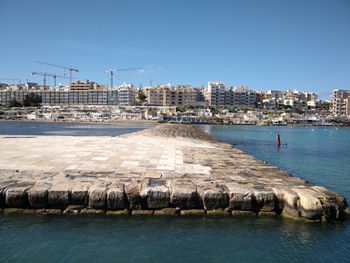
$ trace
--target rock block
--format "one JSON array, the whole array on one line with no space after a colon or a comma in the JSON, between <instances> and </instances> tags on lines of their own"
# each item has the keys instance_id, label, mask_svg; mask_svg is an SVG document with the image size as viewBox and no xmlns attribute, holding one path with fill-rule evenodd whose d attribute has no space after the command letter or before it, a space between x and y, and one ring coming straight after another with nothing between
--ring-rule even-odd
<instances>
[{"instance_id":1,"label":"rock block","mask_svg":"<svg viewBox=\"0 0 350 263\"><path fill-rule=\"evenodd\" d=\"M229 204L228 198L228 194L222 189L217 186L219 185L208 183L204 183L199 185L198 186L198 191L203 202L204 209L209 210L223 208L227 208Z\"/></svg>"},{"instance_id":2,"label":"rock block","mask_svg":"<svg viewBox=\"0 0 350 263\"><path fill-rule=\"evenodd\" d=\"M121 183L111 183L113 184L109 185L107 192L107 208L108 210L112 210L125 209L126 207L126 197L124 189L124 185Z\"/></svg>"},{"instance_id":3,"label":"rock block","mask_svg":"<svg viewBox=\"0 0 350 263\"><path fill-rule=\"evenodd\" d=\"M276 208L276 203L277 199L274 193L271 189L263 188L259 188L261 189L254 189L254 199L253 203L255 207L253 207L254 210L261 211L274 211Z\"/></svg>"},{"instance_id":4,"label":"rock block","mask_svg":"<svg viewBox=\"0 0 350 263\"><path fill-rule=\"evenodd\" d=\"M175 208L164 208L160 210L155 210L154 213L154 215L177 215L179 214L179 210L178 210Z\"/></svg>"},{"instance_id":5,"label":"rock block","mask_svg":"<svg viewBox=\"0 0 350 263\"><path fill-rule=\"evenodd\" d=\"M69 205L70 203L70 192L72 187L72 183L66 182L57 182L59 183L54 183L48 191L48 202L49 206L54 207L65 207Z\"/></svg>"},{"instance_id":6,"label":"rock block","mask_svg":"<svg viewBox=\"0 0 350 263\"><path fill-rule=\"evenodd\" d=\"M89 189L88 194L89 192L89 206L90 208L99 209L105 209L106 207L107 193L107 189L108 183L104 182L96 182L96 183L92 185Z\"/></svg>"},{"instance_id":7,"label":"rock block","mask_svg":"<svg viewBox=\"0 0 350 263\"><path fill-rule=\"evenodd\" d=\"M54 209L50 208L52 209L38 209L37 212L38 214L45 215L60 215L62 214L62 210L60 209Z\"/></svg>"},{"instance_id":8,"label":"rock block","mask_svg":"<svg viewBox=\"0 0 350 263\"><path fill-rule=\"evenodd\" d=\"M311 189L314 190L317 197L321 202L324 209L323 214L323 219L326 221L343 220L346 218L347 214L346 210L349 210L346 198L334 192L332 192L323 187L317 186L312 186Z\"/></svg>"},{"instance_id":9,"label":"rock block","mask_svg":"<svg viewBox=\"0 0 350 263\"><path fill-rule=\"evenodd\" d=\"M48 206L48 192L51 186L50 184L39 182L40 183L36 183L33 187L29 189L27 193L28 195L28 201L30 206L36 208L44 208Z\"/></svg>"},{"instance_id":10,"label":"rock block","mask_svg":"<svg viewBox=\"0 0 350 263\"><path fill-rule=\"evenodd\" d=\"M272 211L259 211L258 216L278 216L278 214L276 212Z\"/></svg>"},{"instance_id":11,"label":"rock block","mask_svg":"<svg viewBox=\"0 0 350 263\"><path fill-rule=\"evenodd\" d=\"M304 188L292 188L292 190L296 192L299 197L299 201L300 215L305 218L310 219L321 219L321 218L323 214L323 210L322 205L316 194L312 189Z\"/></svg>"},{"instance_id":12,"label":"rock block","mask_svg":"<svg viewBox=\"0 0 350 263\"><path fill-rule=\"evenodd\" d=\"M296 218L300 217L300 213L298 203L299 205L299 197L296 192L295 192L288 188L281 186L277 187L273 187L273 190L275 194L278 201L276 203L277 208L281 211L282 210L283 215L290 217Z\"/></svg>"},{"instance_id":13,"label":"rock block","mask_svg":"<svg viewBox=\"0 0 350 263\"><path fill-rule=\"evenodd\" d=\"M150 179L145 179L142 185L140 193L141 196L145 201L147 208L152 209L159 209L168 207L170 202L170 192L168 187L166 184L166 180L152 178Z\"/></svg>"},{"instance_id":14,"label":"rock block","mask_svg":"<svg viewBox=\"0 0 350 263\"><path fill-rule=\"evenodd\" d=\"M3 211L4 214L36 214L37 212L37 210L35 209L16 208L4 208Z\"/></svg>"},{"instance_id":15,"label":"rock block","mask_svg":"<svg viewBox=\"0 0 350 263\"><path fill-rule=\"evenodd\" d=\"M228 209L214 209L212 210L207 210L206 213L207 215L212 216L226 216L231 214L231 211Z\"/></svg>"},{"instance_id":16,"label":"rock block","mask_svg":"<svg viewBox=\"0 0 350 263\"><path fill-rule=\"evenodd\" d=\"M6 193L7 187L12 186L10 185L15 185L17 181L9 180L8 181L4 181L0 182L0 207L2 207L6 206Z\"/></svg>"},{"instance_id":17,"label":"rock block","mask_svg":"<svg viewBox=\"0 0 350 263\"><path fill-rule=\"evenodd\" d=\"M17 184L10 186L6 189L6 202L7 206L12 207L22 207L28 205L28 199L27 190L34 185L32 184L22 183L24 184Z\"/></svg>"},{"instance_id":18,"label":"rock block","mask_svg":"<svg viewBox=\"0 0 350 263\"><path fill-rule=\"evenodd\" d=\"M85 208L79 205L69 205L63 212L63 214L71 214L75 215L79 214L81 209L83 208Z\"/></svg>"},{"instance_id":19,"label":"rock block","mask_svg":"<svg viewBox=\"0 0 350 263\"><path fill-rule=\"evenodd\" d=\"M204 216L206 214L205 211L206 210L200 209L189 209L187 210L181 210L180 214L186 216Z\"/></svg>"},{"instance_id":20,"label":"rock block","mask_svg":"<svg viewBox=\"0 0 350 263\"><path fill-rule=\"evenodd\" d=\"M87 206L88 204L88 191L92 184L91 182L76 182L73 186L71 190L71 199L70 203L73 205L78 205Z\"/></svg>"},{"instance_id":21,"label":"rock block","mask_svg":"<svg viewBox=\"0 0 350 263\"><path fill-rule=\"evenodd\" d=\"M152 215L154 214L154 210L132 210L131 215L135 216L135 215L139 216L140 215Z\"/></svg>"},{"instance_id":22,"label":"rock block","mask_svg":"<svg viewBox=\"0 0 350 263\"><path fill-rule=\"evenodd\" d=\"M202 202L197 191L197 187L196 186L192 181L180 179L175 179L172 183L171 188L171 192L170 201L175 207L179 207L183 209L202 208L203 206Z\"/></svg>"},{"instance_id":23,"label":"rock block","mask_svg":"<svg viewBox=\"0 0 350 263\"><path fill-rule=\"evenodd\" d=\"M229 182L224 185L228 188L229 198L229 208L235 210L252 210L253 208L253 195L252 190L242 184L237 183L233 182Z\"/></svg>"},{"instance_id":24,"label":"rock block","mask_svg":"<svg viewBox=\"0 0 350 263\"><path fill-rule=\"evenodd\" d=\"M253 211L239 210L234 210L231 212L232 216L236 217L243 216L257 216L257 213Z\"/></svg>"},{"instance_id":25,"label":"rock block","mask_svg":"<svg viewBox=\"0 0 350 263\"><path fill-rule=\"evenodd\" d=\"M134 210L141 209L145 207L144 201L140 194L141 186L139 182L137 180L126 185L125 186L125 192L128 200L129 206L130 209Z\"/></svg>"},{"instance_id":26,"label":"rock block","mask_svg":"<svg viewBox=\"0 0 350 263\"><path fill-rule=\"evenodd\" d=\"M130 215L130 211L125 209L126 210L119 210L111 211L107 211L106 214L108 216L118 216L122 215L127 216L125 215Z\"/></svg>"},{"instance_id":27,"label":"rock block","mask_svg":"<svg viewBox=\"0 0 350 263\"><path fill-rule=\"evenodd\" d=\"M103 215L105 214L105 210L99 209L88 208L84 208L80 210L80 214L85 215Z\"/></svg>"}]
</instances>

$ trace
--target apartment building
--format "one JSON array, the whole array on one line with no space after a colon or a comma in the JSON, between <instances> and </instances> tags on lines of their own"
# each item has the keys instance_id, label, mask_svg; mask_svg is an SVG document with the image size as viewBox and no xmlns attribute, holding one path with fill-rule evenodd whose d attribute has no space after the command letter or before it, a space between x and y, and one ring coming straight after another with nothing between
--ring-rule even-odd
<instances>
[{"instance_id":1,"label":"apartment building","mask_svg":"<svg viewBox=\"0 0 350 263\"><path fill-rule=\"evenodd\" d=\"M135 103L135 91L133 85L134 84L124 82L124 83L117 88L118 98L118 104L121 105L134 105Z\"/></svg>"},{"instance_id":2,"label":"apartment building","mask_svg":"<svg viewBox=\"0 0 350 263\"><path fill-rule=\"evenodd\" d=\"M208 103L205 97L206 87L202 86L198 87L196 87L194 88L196 95L196 105L198 105L207 106L208 104Z\"/></svg>"},{"instance_id":3,"label":"apartment building","mask_svg":"<svg viewBox=\"0 0 350 263\"><path fill-rule=\"evenodd\" d=\"M346 100L345 98L345 114L348 116L350 116L350 98L349 96Z\"/></svg>"},{"instance_id":4,"label":"apartment building","mask_svg":"<svg viewBox=\"0 0 350 263\"><path fill-rule=\"evenodd\" d=\"M238 88L232 88L233 96L233 104L231 100L231 102L233 106L246 107L252 107L256 106L257 96L256 97L256 92L251 90L246 86L242 86Z\"/></svg>"},{"instance_id":5,"label":"apartment building","mask_svg":"<svg viewBox=\"0 0 350 263\"><path fill-rule=\"evenodd\" d=\"M147 87L143 88L143 91L147 97L147 105L164 106L171 106L192 105L196 105L197 97L197 90L193 89L192 85L178 85L174 87L170 84L161 84L154 87Z\"/></svg>"},{"instance_id":6,"label":"apartment building","mask_svg":"<svg viewBox=\"0 0 350 263\"><path fill-rule=\"evenodd\" d=\"M188 105L195 106L196 104L197 93L195 89L193 89L192 85L177 85L175 89L175 101L171 101L175 103L174 105Z\"/></svg>"},{"instance_id":7,"label":"apartment building","mask_svg":"<svg viewBox=\"0 0 350 263\"><path fill-rule=\"evenodd\" d=\"M350 115L349 105L350 91L350 90L343 90L337 89L333 91L332 108L332 113L337 116Z\"/></svg>"},{"instance_id":8,"label":"apartment building","mask_svg":"<svg viewBox=\"0 0 350 263\"><path fill-rule=\"evenodd\" d=\"M118 102L117 95L118 95L117 91L111 91L92 81L87 80L83 81L79 81L72 82L69 89L42 88L32 89L20 89L22 90L14 89L4 90L0 91L0 104L8 104L12 101L16 101L22 104L26 95L30 93L34 93L38 95L42 98L42 105L108 105L106 104L116 105Z\"/></svg>"},{"instance_id":9,"label":"apartment building","mask_svg":"<svg viewBox=\"0 0 350 263\"><path fill-rule=\"evenodd\" d=\"M224 106L225 104L225 96L226 90L225 86L223 82L208 82L206 97L207 100L209 105L218 106Z\"/></svg>"},{"instance_id":10,"label":"apartment building","mask_svg":"<svg viewBox=\"0 0 350 263\"><path fill-rule=\"evenodd\" d=\"M171 89L171 84L160 84L154 87L149 86L143 88L143 91L147 98L146 97L147 103L148 105L161 106L165 106L166 104L166 99L167 95L165 94L168 92L166 91Z\"/></svg>"},{"instance_id":11,"label":"apartment building","mask_svg":"<svg viewBox=\"0 0 350 263\"><path fill-rule=\"evenodd\" d=\"M230 89L226 89L223 83L217 82L208 82L207 97L209 105L218 106L227 106L250 107L256 106L257 96L255 91L249 90L247 86L235 87L231 87Z\"/></svg>"},{"instance_id":12,"label":"apartment building","mask_svg":"<svg viewBox=\"0 0 350 263\"><path fill-rule=\"evenodd\" d=\"M101 85L98 84L94 82L89 80L86 80L82 81L78 80L73 82L70 84L70 90L96 90L101 88Z\"/></svg>"},{"instance_id":13,"label":"apartment building","mask_svg":"<svg viewBox=\"0 0 350 263\"><path fill-rule=\"evenodd\" d=\"M42 97L42 105L116 105L118 102L118 95L117 91L97 90L89 90L83 91L79 90L67 91L43 90L33 90L31 91L24 90L20 91L0 91L0 104L5 105L9 104L12 101L16 101L22 104L26 95L30 93L34 93Z\"/></svg>"}]
</instances>

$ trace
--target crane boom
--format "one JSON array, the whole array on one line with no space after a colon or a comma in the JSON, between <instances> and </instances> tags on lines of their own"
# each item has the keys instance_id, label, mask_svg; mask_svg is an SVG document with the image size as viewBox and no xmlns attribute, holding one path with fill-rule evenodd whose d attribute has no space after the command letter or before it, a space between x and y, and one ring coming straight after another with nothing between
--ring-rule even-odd
<instances>
[{"instance_id":1,"label":"crane boom","mask_svg":"<svg viewBox=\"0 0 350 263\"><path fill-rule=\"evenodd\" d=\"M138 70L142 70L144 69L139 67L137 68L129 68L113 69L109 69L105 71L105 72L110 74L111 88L113 88L113 79L114 73L121 71L131 71Z\"/></svg>"},{"instance_id":2,"label":"crane boom","mask_svg":"<svg viewBox=\"0 0 350 263\"><path fill-rule=\"evenodd\" d=\"M73 70L75 72L79 72L79 70L75 68L74 68L71 66L64 66L56 64L49 63L40 61L37 61L37 63L46 65L50 66L64 69L69 70L70 78L69 76L70 82L71 84L72 80L72 74Z\"/></svg>"},{"instance_id":3,"label":"crane boom","mask_svg":"<svg viewBox=\"0 0 350 263\"><path fill-rule=\"evenodd\" d=\"M52 77L53 77L54 81L54 86L56 86L56 78L64 78L68 79L67 77L55 74L56 73L54 73L38 72L33 72L32 75L39 75L44 77L43 84L45 88L46 84L46 78L47 76Z\"/></svg>"},{"instance_id":4,"label":"crane boom","mask_svg":"<svg viewBox=\"0 0 350 263\"><path fill-rule=\"evenodd\" d=\"M121 69L116 69L116 71L128 71L139 70L143 70L143 68L123 68Z\"/></svg>"}]
</instances>

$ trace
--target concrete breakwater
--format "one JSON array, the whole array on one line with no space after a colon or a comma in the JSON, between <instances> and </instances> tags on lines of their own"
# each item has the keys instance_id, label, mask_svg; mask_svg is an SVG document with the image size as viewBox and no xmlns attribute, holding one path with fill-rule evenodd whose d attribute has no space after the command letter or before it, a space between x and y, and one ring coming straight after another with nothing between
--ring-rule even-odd
<instances>
[{"instance_id":1,"label":"concrete breakwater","mask_svg":"<svg viewBox=\"0 0 350 263\"><path fill-rule=\"evenodd\" d=\"M97 214L164 214L253 215L280 215L317 221L322 220L331 221L344 219L349 210L345 198L322 187L313 185L252 157L232 146L221 142L190 125L177 125L165 124L144 131L117 137L28 136L0 136L0 208L3 212Z\"/></svg>"}]
</instances>

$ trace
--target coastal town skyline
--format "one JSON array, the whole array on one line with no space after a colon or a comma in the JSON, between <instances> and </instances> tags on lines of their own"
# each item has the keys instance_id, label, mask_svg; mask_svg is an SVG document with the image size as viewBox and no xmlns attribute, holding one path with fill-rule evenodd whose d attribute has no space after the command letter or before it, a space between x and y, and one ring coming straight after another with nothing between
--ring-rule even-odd
<instances>
[{"instance_id":1,"label":"coastal town skyline","mask_svg":"<svg viewBox=\"0 0 350 263\"><path fill-rule=\"evenodd\" d=\"M141 83L146 87L151 79L155 83L189 83L195 86L205 85L204 79L221 81L237 86L246 85L256 90L278 89L282 90L293 89L313 91L319 94L320 98L329 99L329 95L333 89L348 89L350 81L349 76L349 51L350 35L348 11L350 6L346 1L338 1L334 4L321 1L298 2L293 4L270 1L262 3L255 1L249 3L241 2L214 4L207 1L196 3L165 4L159 1L144 3L137 1L126 3L83 4L78 2L69 4L69 12L65 11L65 3L45 5L40 1L20 3L22 8L18 9L17 4L5 1L1 4L0 33L6 41L1 42L0 56L6 67L1 68L1 78L20 78L41 83L41 76L29 76L32 71L46 71L59 74L68 73L61 70L49 69L43 65L39 65L35 62L40 60L79 68L78 79L89 79L104 84L109 83L109 75L103 72L109 68L142 67L143 71L125 72L116 76L115 83L133 82L136 87ZM17 19L10 19L15 11ZM35 12L40 12L40 16L34 16Z\"/></svg>"},{"instance_id":2,"label":"coastal town skyline","mask_svg":"<svg viewBox=\"0 0 350 263\"><path fill-rule=\"evenodd\" d=\"M292 263L299 262L348 262L350 247L350 161L350 0L146 0L55 1L33 0L0 0L0 262L196 262Z\"/></svg>"}]
</instances>

